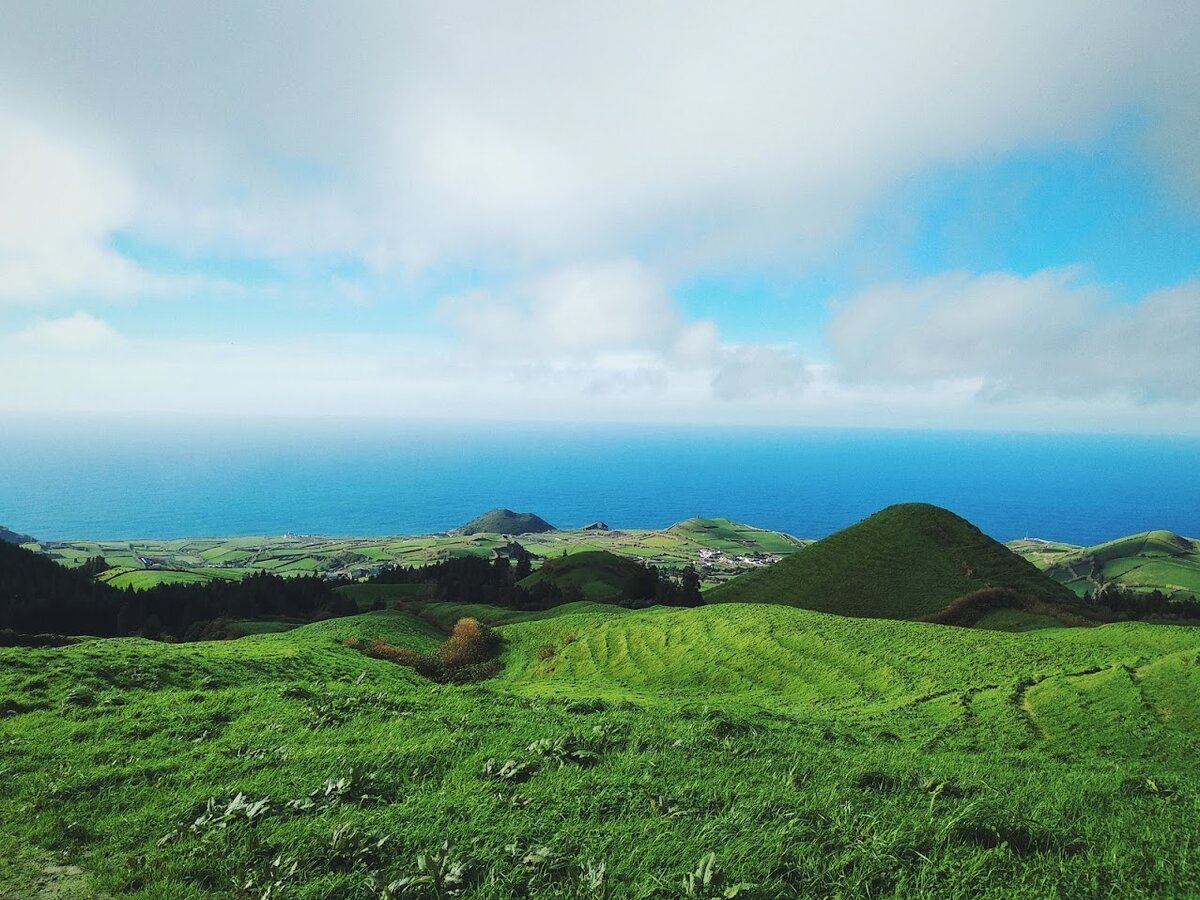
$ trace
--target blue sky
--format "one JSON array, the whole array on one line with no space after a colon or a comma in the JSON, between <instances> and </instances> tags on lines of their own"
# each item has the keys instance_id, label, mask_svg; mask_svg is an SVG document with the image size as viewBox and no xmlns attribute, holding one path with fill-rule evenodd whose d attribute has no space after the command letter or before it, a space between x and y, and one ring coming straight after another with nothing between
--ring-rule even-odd
<instances>
[{"instance_id":1,"label":"blue sky","mask_svg":"<svg viewBox=\"0 0 1200 900\"><path fill-rule=\"evenodd\" d=\"M1186 3L1112 4L1090 12L1065 4L868 4L834 12L819 4L558 6L481 4L311 6L280 16L240 5L180 4L165 9L118 1L93 8L15 2L0 12L0 333L0 377L18 388L0 399L0 413L73 411L858 425L1196 433L1200 419L1200 11Z\"/></svg>"}]
</instances>

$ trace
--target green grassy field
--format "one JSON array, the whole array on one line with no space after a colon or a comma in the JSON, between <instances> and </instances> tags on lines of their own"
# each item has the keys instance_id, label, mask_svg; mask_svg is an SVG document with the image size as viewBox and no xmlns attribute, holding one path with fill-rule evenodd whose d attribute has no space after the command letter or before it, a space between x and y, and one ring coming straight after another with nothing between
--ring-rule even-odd
<instances>
[{"instance_id":1,"label":"green grassy field","mask_svg":"<svg viewBox=\"0 0 1200 900\"><path fill-rule=\"evenodd\" d=\"M1125 537L1090 547L1028 540L1011 542L1013 549L1080 596L1087 592L1094 593L1106 584L1113 584L1129 590L1141 592L1159 590L1173 598L1200 598L1200 542L1165 531L1150 531Z\"/></svg>"},{"instance_id":2,"label":"green grassy field","mask_svg":"<svg viewBox=\"0 0 1200 900\"><path fill-rule=\"evenodd\" d=\"M854 619L765 604L631 611L585 603L534 614L493 610L506 644L500 676L468 687L431 684L407 669L340 646L341 637L374 638L428 652L443 633L415 614L380 611L227 642L169 645L138 639L87 640L61 649L0 649L0 897L274 898L495 897L1182 897L1200 894L1200 630L1132 624L1011 634L895 621ZM441 623L482 609L413 606Z\"/></svg>"},{"instance_id":3,"label":"green grassy field","mask_svg":"<svg viewBox=\"0 0 1200 900\"><path fill-rule=\"evenodd\" d=\"M926 504L905 504L889 507L848 528L799 550L771 567L748 573L717 587L705 594L707 602L754 602L777 603L846 615L895 618L916 618L941 610L956 598L987 587L1002 587L1050 601L1071 601L1074 596L1023 559L949 511Z\"/></svg>"}]
</instances>

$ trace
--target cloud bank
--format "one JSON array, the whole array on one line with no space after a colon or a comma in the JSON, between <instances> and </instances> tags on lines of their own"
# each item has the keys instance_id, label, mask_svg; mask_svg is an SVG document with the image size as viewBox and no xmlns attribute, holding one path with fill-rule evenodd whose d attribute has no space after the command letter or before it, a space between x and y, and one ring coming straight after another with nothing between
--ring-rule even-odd
<instances>
[{"instance_id":1,"label":"cloud bank","mask_svg":"<svg viewBox=\"0 0 1200 900\"><path fill-rule=\"evenodd\" d=\"M829 249L873 196L898 178L932 164L1003 153L1029 143L1085 140L1126 105L1144 107L1152 121L1150 147L1162 171L1182 188L1199 185L1200 7L1190 4L1117 2L1093 6L1015 2L826 4L612 3L600 7L546 3L306 4L281 8L231 2L196 4L50 4L15 0L0 11L0 131L19 137L0 143L0 168L25 187L8 191L0 248L20 271L4 291L29 297L71 291L89 277L103 290L137 290L103 248L106 234L124 228L179 248L217 248L253 256L348 255L381 267L417 268L447 261L515 265L622 256L639 246L676 266L725 259L788 258ZM88 269L62 278L62 262Z\"/></svg>"},{"instance_id":2,"label":"cloud bank","mask_svg":"<svg viewBox=\"0 0 1200 900\"><path fill-rule=\"evenodd\" d=\"M1200 297L1193 281L1123 302L1122 288L1089 281L1086 267L951 273L850 289L828 314L822 349L787 330L734 341L729 320L759 311L690 312L678 286L722 268L795 273L838 254L866 210L906 180L942 166L984 164L1030 148L1087 148L1121 115L1140 117L1147 170L1190 217L1200 210L1200 9L1195 3L817 3L617 2L600 5L465 2L255 5L235 2L148 4L125 0L88 4L11 0L0 11L0 375L18 388L0 399L0 410L102 408L158 410L482 416L581 418L853 424L1041 424L1151 428L1200 416ZM179 303L196 312L225 290L247 309L290 290L285 278L260 290L205 260L306 276L283 319L301 321L318 295L340 315L286 341L263 327L242 333L234 315L223 333L152 335L118 312L141 303ZM409 287L448 272L482 288L438 290L407 307ZM359 325L356 309L393 308L390 331Z\"/></svg>"},{"instance_id":3,"label":"cloud bank","mask_svg":"<svg viewBox=\"0 0 1200 900\"><path fill-rule=\"evenodd\" d=\"M892 382L926 386L945 381L977 381L979 398L992 401L1012 401L1041 396L1069 399L1106 397L1137 402L1200 401L1200 282L1190 282L1149 294L1136 303L1116 303L1102 286L1086 283L1075 270L1047 270L1025 278L1008 273L985 274L950 273L912 283L876 287L840 304L828 329L829 343L841 377L856 383Z\"/></svg>"}]
</instances>

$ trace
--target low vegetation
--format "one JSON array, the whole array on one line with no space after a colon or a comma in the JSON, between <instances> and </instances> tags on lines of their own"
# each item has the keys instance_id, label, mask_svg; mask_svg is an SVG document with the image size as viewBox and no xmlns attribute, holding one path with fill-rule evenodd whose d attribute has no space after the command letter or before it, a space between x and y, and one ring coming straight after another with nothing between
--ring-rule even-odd
<instances>
[{"instance_id":1,"label":"low vegetation","mask_svg":"<svg viewBox=\"0 0 1200 900\"><path fill-rule=\"evenodd\" d=\"M433 681L463 683L482 680L495 676L501 669L496 659L503 644L498 633L475 618L468 617L457 620L445 641L427 652L393 644L380 637L365 642L355 637L345 638L343 645L377 659L385 660L409 667Z\"/></svg>"},{"instance_id":2,"label":"low vegetation","mask_svg":"<svg viewBox=\"0 0 1200 900\"><path fill-rule=\"evenodd\" d=\"M486 556L448 557L427 570L395 565L367 584L267 574L128 592L114 588L111 561L95 553L74 569L0 542L0 616L0 672L0 897L277 898L395 900L399 898L1170 897L1200 896L1200 841L1194 840L1200 797L1200 629L1112 620L1184 609L1168 596L1104 591L1080 598L945 510L912 504L893 508L708 596L784 601L634 608L682 578L590 547L547 557L536 573L524 546L497 540ZM730 522L694 519L669 538L730 556L749 538ZM195 638L190 644L132 637L82 638L74 624L95 620L110 633Z\"/></svg>"},{"instance_id":3,"label":"low vegetation","mask_svg":"<svg viewBox=\"0 0 1200 900\"><path fill-rule=\"evenodd\" d=\"M543 612L499 611L502 671L487 681L462 685L433 682L407 666L359 653L342 643L353 636L432 655L446 636L416 614L379 611L226 642L169 644L134 638L83 641L60 647L0 649L0 735L6 789L0 795L0 896L68 895L148 898L717 897L1181 897L1200 893L1200 844L1192 839L1200 793L1195 736L1200 730L1200 631L1134 623L1013 635L917 623L840 617L762 603L632 611L608 605L575 604Z\"/></svg>"}]
</instances>

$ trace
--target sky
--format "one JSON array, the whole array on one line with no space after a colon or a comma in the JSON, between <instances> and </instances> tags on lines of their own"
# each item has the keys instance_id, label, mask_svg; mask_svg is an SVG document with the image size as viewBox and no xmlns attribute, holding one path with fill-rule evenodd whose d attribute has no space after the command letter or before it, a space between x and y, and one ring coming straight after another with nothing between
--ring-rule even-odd
<instances>
[{"instance_id":1,"label":"sky","mask_svg":"<svg viewBox=\"0 0 1200 900\"><path fill-rule=\"evenodd\" d=\"M1200 434L1200 5L1193 2L644 2L75 2L7 0L0 7L0 381L0 415L97 413L859 426Z\"/></svg>"}]
</instances>

